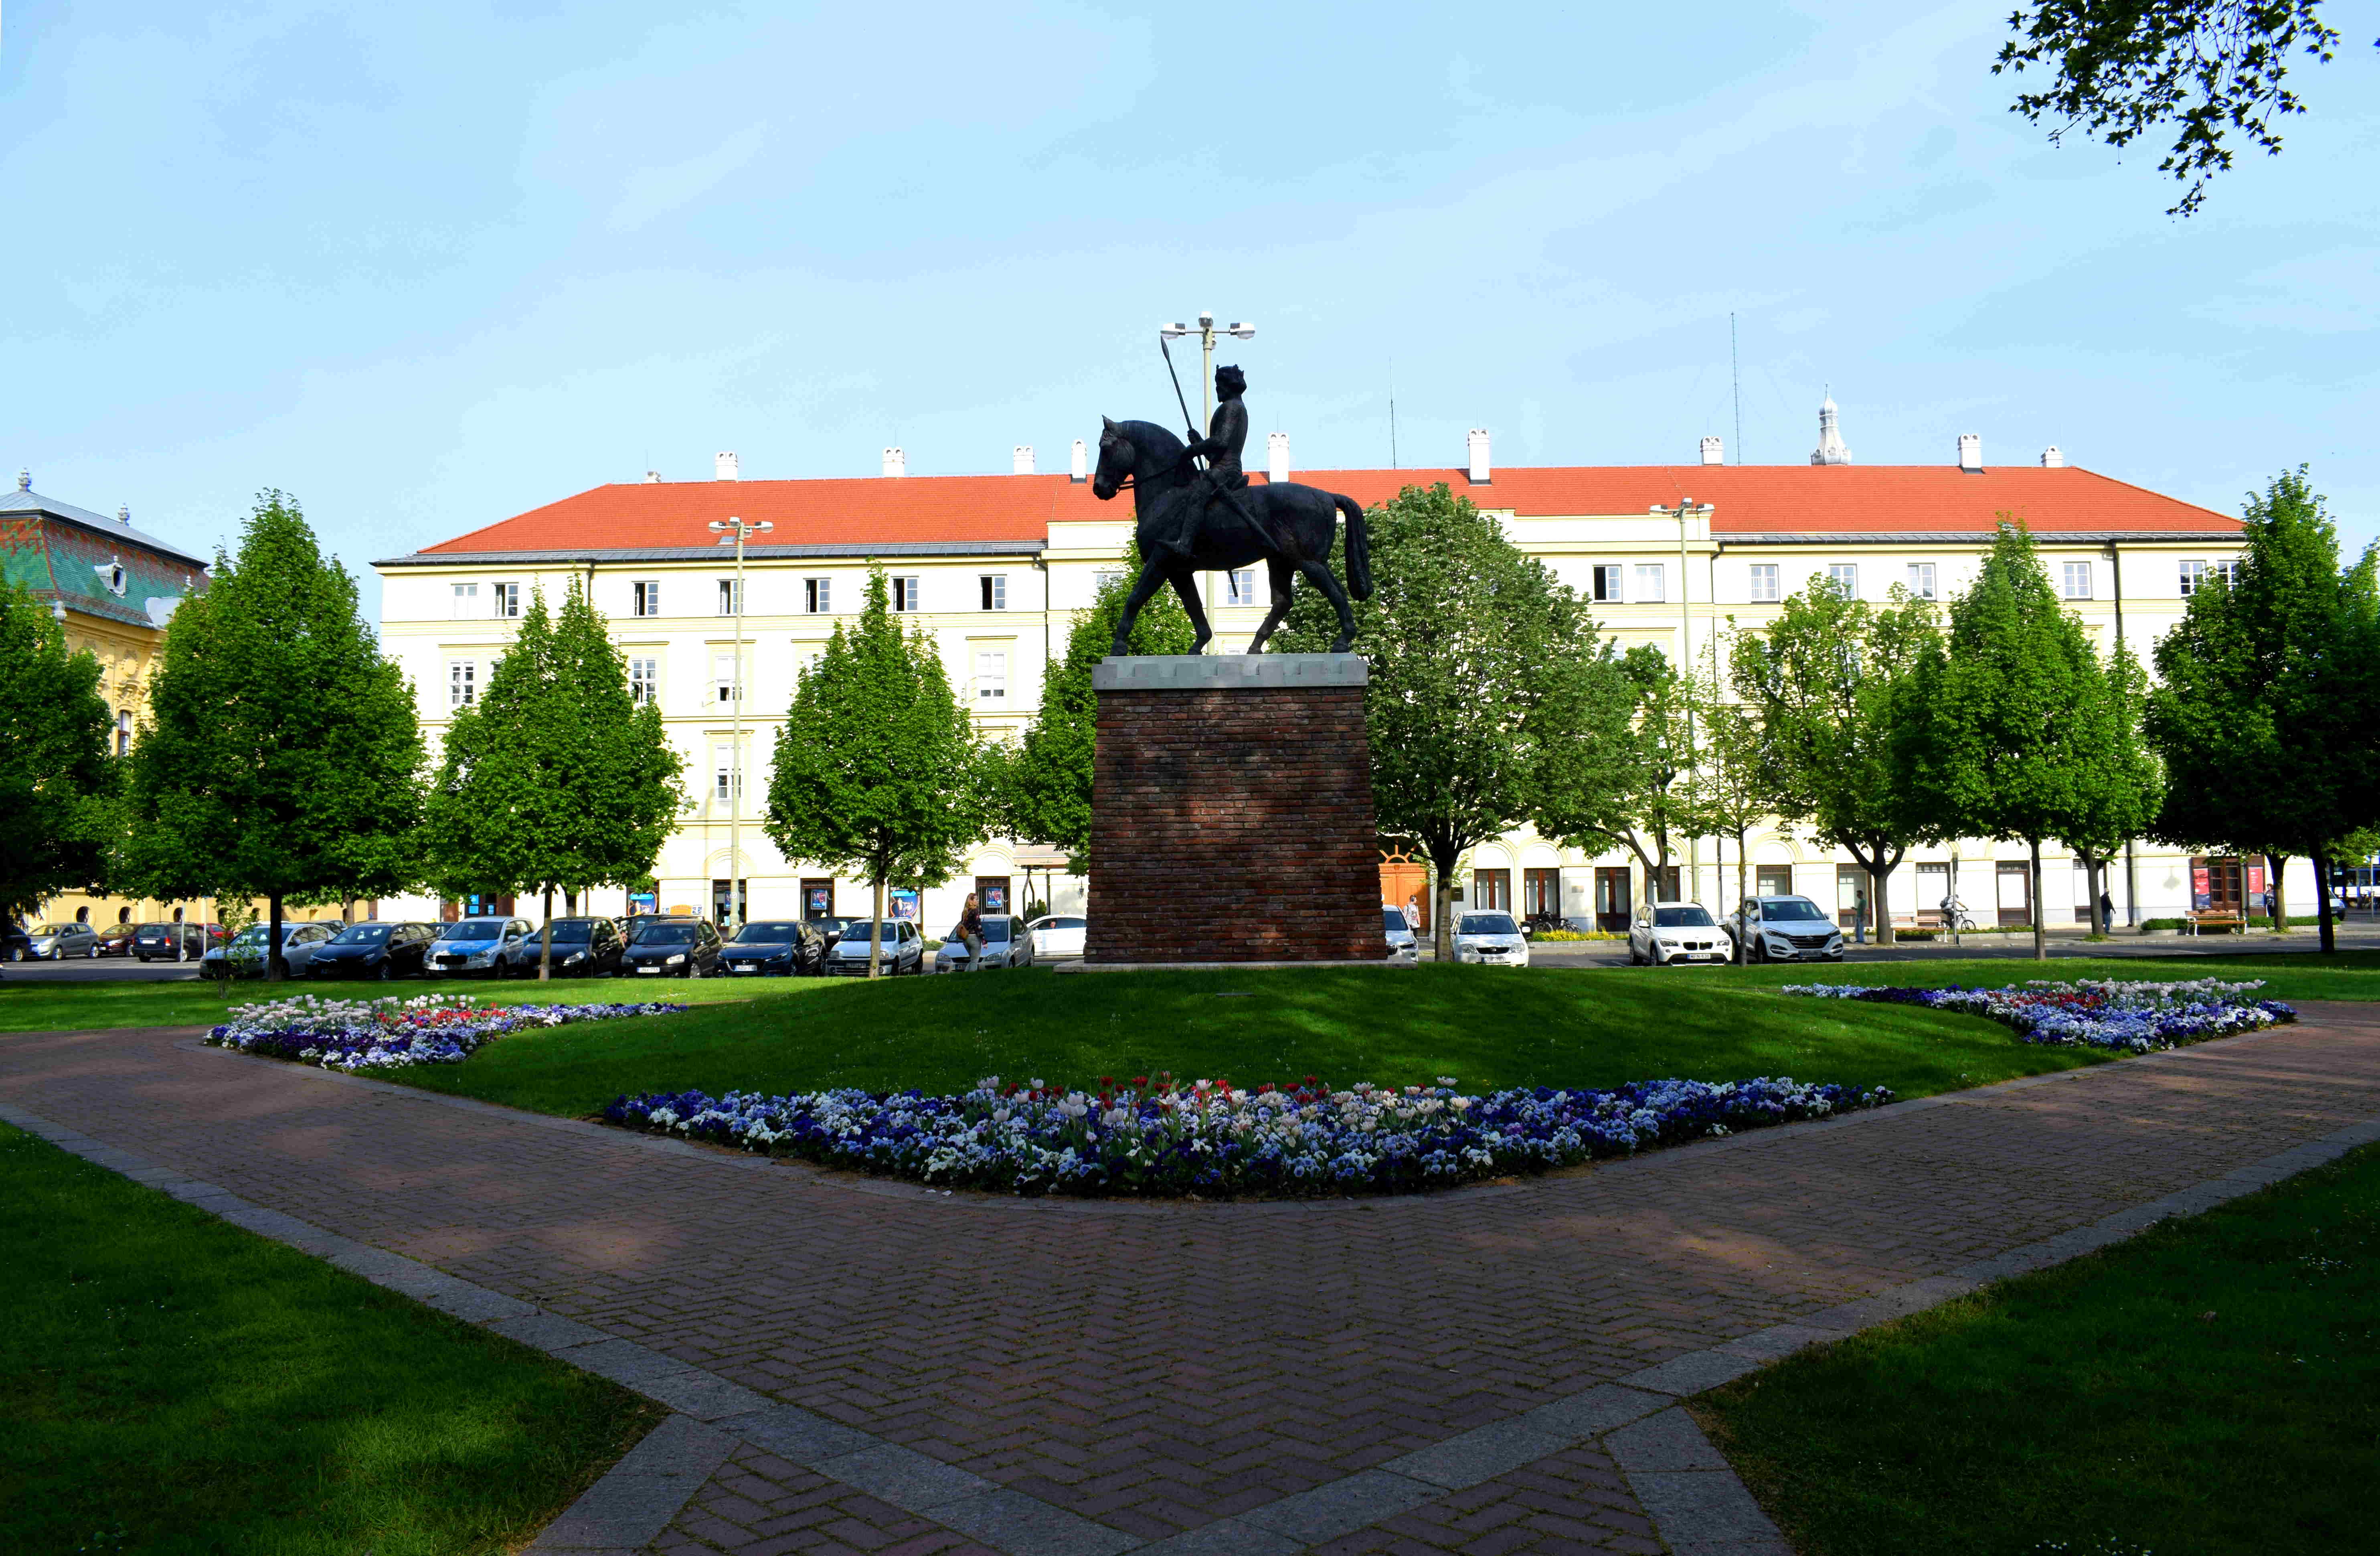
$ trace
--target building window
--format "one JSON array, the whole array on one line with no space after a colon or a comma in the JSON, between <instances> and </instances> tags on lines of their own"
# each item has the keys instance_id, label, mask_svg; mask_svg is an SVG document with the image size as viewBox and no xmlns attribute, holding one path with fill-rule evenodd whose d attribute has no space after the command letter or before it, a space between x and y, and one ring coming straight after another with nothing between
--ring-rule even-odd
<instances>
[{"instance_id":1,"label":"building window","mask_svg":"<svg viewBox=\"0 0 2380 1556\"><path fill-rule=\"evenodd\" d=\"M480 587L478 583L455 583L453 587L453 619L477 619L480 614Z\"/></svg>"},{"instance_id":2,"label":"building window","mask_svg":"<svg viewBox=\"0 0 2380 1556\"><path fill-rule=\"evenodd\" d=\"M492 614L498 618L516 618L521 614L520 586L517 582L502 582L492 585Z\"/></svg>"},{"instance_id":3,"label":"building window","mask_svg":"<svg viewBox=\"0 0 2380 1556\"><path fill-rule=\"evenodd\" d=\"M813 577L803 579L804 610L808 614L818 614L832 613L831 579L823 577Z\"/></svg>"},{"instance_id":4,"label":"building window","mask_svg":"<svg viewBox=\"0 0 2380 1556\"><path fill-rule=\"evenodd\" d=\"M1004 706L1007 688L1007 655L1005 650L981 650L976 653L976 679L978 702Z\"/></svg>"},{"instance_id":5,"label":"building window","mask_svg":"<svg viewBox=\"0 0 2380 1556\"><path fill-rule=\"evenodd\" d=\"M1779 600L1779 571L1777 564L1755 564L1750 566L1749 599L1755 602L1772 602Z\"/></svg>"},{"instance_id":6,"label":"building window","mask_svg":"<svg viewBox=\"0 0 2380 1556\"><path fill-rule=\"evenodd\" d=\"M815 645L795 645L794 659L796 684L814 670L823 658L825 649Z\"/></svg>"},{"instance_id":7,"label":"building window","mask_svg":"<svg viewBox=\"0 0 2380 1556\"><path fill-rule=\"evenodd\" d=\"M660 584L658 580L633 582L633 614L639 617L655 616L661 614Z\"/></svg>"},{"instance_id":8,"label":"building window","mask_svg":"<svg viewBox=\"0 0 2380 1556\"><path fill-rule=\"evenodd\" d=\"M1256 575L1254 569L1234 569L1226 574L1226 603L1232 605L1253 605L1257 603L1256 596Z\"/></svg>"},{"instance_id":9,"label":"building window","mask_svg":"<svg viewBox=\"0 0 2380 1556\"><path fill-rule=\"evenodd\" d=\"M2092 600L2092 566L2088 561L2070 561L2063 564L2061 580L2063 597L2070 600Z\"/></svg>"},{"instance_id":10,"label":"building window","mask_svg":"<svg viewBox=\"0 0 2380 1556\"><path fill-rule=\"evenodd\" d=\"M732 651L714 653L714 672L715 703L725 708L736 700L739 691L736 655Z\"/></svg>"},{"instance_id":11,"label":"building window","mask_svg":"<svg viewBox=\"0 0 2380 1556\"><path fill-rule=\"evenodd\" d=\"M1858 599L1858 572L1856 564L1836 564L1828 565L1828 572L1830 584L1846 599Z\"/></svg>"},{"instance_id":12,"label":"building window","mask_svg":"<svg viewBox=\"0 0 2380 1556\"><path fill-rule=\"evenodd\" d=\"M458 710L473 706L476 700L475 663L468 661L455 661L448 663L450 699L450 710Z\"/></svg>"},{"instance_id":13,"label":"building window","mask_svg":"<svg viewBox=\"0 0 2380 1556\"><path fill-rule=\"evenodd\" d=\"M895 576L890 579L892 590L892 610L897 613L913 613L921 610L920 578L917 576Z\"/></svg>"},{"instance_id":14,"label":"building window","mask_svg":"<svg viewBox=\"0 0 2380 1556\"><path fill-rule=\"evenodd\" d=\"M1936 598L1936 565L1931 563L1912 563L1907 566L1907 586L1911 594L1917 599L1931 600Z\"/></svg>"},{"instance_id":15,"label":"building window","mask_svg":"<svg viewBox=\"0 0 2380 1556\"><path fill-rule=\"evenodd\" d=\"M115 754L120 757L128 754L132 739L132 714L128 711L119 711L116 716L115 743Z\"/></svg>"},{"instance_id":16,"label":"building window","mask_svg":"<svg viewBox=\"0 0 2380 1556\"><path fill-rule=\"evenodd\" d=\"M629 685L633 703L640 706L657 701L660 683L660 661L654 657L632 657L629 661Z\"/></svg>"},{"instance_id":17,"label":"building window","mask_svg":"<svg viewBox=\"0 0 2380 1556\"><path fill-rule=\"evenodd\" d=\"M979 575L980 609L987 611L1002 611L1006 609L1005 575Z\"/></svg>"},{"instance_id":18,"label":"building window","mask_svg":"<svg viewBox=\"0 0 2380 1556\"><path fill-rule=\"evenodd\" d=\"M735 578L722 578L717 581L718 615L735 615L743 614L743 597L741 581Z\"/></svg>"},{"instance_id":19,"label":"building window","mask_svg":"<svg viewBox=\"0 0 2380 1556\"><path fill-rule=\"evenodd\" d=\"M740 772L735 759L735 748L730 745L721 744L713 748L714 787L712 796L717 803L725 804L740 800Z\"/></svg>"},{"instance_id":20,"label":"building window","mask_svg":"<svg viewBox=\"0 0 2380 1556\"><path fill-rule=\"evenodd\" d=\"M1468 906L1475 910L1510 912L1512 908L1512 884L1510 869L1483 869L1474 871L1472 901Z\"/></svg>"},{"instance_id":21,"label":"building window","mask_svg":"<svg viewBox=\"0 0 2380 1556\"><path fill-rule=\"evenodd\" d=\"M1665 565L1661 564L1639 564L1635 570L1635 598L1638 602L1662 602L1665 599Z\"/></svg>"},{"instance_id":22,"label":"building window","mask_svg":"<svg viewBox=\"0 0 2380 1556\"><path fill-rule=\"evenodd\" d=\"M1121 568L1101 568L1095 570L1093 577L1095 594L1105 590L1111 586L1123 583L1126 575Z\"/></svg>"},{"instance_id":23,"label":"building window","mask_svg":"<svg viewBox=\"0 0 2380 1556\"><path fill-rule=\"evenodd\" d=\"M1623 599L1622 583L1622 566L1616 565L1597 565L1592 570L1592 598L1598 602L1621 602Z\"/></svg>"},{"instance_id":24,"label":"building window","mask_svg":"<svg viewBox=\"0 0 2380 1556\"><path fill-rule=\"evenodd\" d=\"M1560 875L1557 869L1526 869L1523 873L1523 913L1526 916L1548 914L1560 916Z\"/></svg>"},{"instance_id":25,"label":"building window","mask_svg":"<svg viewBox=\"0 0 2380 1556\"><path fill-rule=\"evenodd\" d=\"M2187 598L2195 592L2203 581L2218 578L2228 587L2235 585L2238 564L2236 559L2210 562L2201 559L2187 559L2180 563L2180 594Z\"/></svg>"}]
</instances>

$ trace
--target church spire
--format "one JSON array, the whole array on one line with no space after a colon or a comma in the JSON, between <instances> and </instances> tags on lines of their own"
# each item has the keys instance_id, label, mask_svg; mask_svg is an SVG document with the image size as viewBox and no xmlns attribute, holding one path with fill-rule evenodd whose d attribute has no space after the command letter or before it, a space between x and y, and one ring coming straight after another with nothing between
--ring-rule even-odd
<instances>
[{"instance_id":1,"label":"church spire","mask_svg":"<svg viewBox=\"0 0 2380 1556\"><path fill-rule=\"evenodd\" d=\"M1838 405L1832 400L1829 389L1826 394L1819 410L1819 445L1810 457L1813 466L1849 465L1852 455L1840 435Z\"/></svg>"}]
</instances>

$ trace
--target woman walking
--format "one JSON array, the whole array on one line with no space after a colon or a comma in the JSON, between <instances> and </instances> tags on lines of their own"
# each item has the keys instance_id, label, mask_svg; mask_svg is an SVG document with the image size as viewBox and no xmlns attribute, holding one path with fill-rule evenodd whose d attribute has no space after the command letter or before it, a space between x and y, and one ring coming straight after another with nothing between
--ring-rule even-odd
<instances>
[{"instance_id":1,"label":"woman walking","mask_svg":"<svg viewBox=\"0 0 2380 1556\"><path fill-rule=\"evenodd\" d=\"M978 896L971 893L966 896L959 926L960 938L966 949L971 971L982 970L982 923Z\"/></svg>"}]
</instances>

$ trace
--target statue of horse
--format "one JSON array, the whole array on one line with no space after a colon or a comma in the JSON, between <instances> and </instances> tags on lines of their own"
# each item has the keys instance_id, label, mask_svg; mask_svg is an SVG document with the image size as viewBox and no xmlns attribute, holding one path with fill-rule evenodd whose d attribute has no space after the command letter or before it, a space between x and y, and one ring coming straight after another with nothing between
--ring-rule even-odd
<instances>
[{"instance_id":1,"label":"statue of horse","mask_svg":"<svg viewBox=\"0 0 2380 1556\"><path fill-rule=\"evenodd\" d=\"M1202 652L1212 635L1196 586L1196 573L1243 568L1261 558L1268 564L1273 606L1249 644L1249 653L1259 653L1290 608L1294 579L1301 573L1334 605L1341 628L1330 651L1349 652L1356 628L1348 596L1366 600L1373 592L1365 512L1353 498L1294 483L1251 483L1232 495L1255 516L1255 525L1228 500L1214 503L1187 555L1168 550L1158 538L1171 532L1160 517L1195 476L1181 440L1162 426L1135 419L1119 423L1104 417L1092 492L1105 502L1128 486L1134 492L1136 534L1145 564L1118 625L1111 652L1124 656L1129 634L1143 606L1160 586L1170 580L1195 627L1194 652ZM1347 588L1343 590L1328 566L1339 517L1345 517Z\"/></svg>"}]
</instances>

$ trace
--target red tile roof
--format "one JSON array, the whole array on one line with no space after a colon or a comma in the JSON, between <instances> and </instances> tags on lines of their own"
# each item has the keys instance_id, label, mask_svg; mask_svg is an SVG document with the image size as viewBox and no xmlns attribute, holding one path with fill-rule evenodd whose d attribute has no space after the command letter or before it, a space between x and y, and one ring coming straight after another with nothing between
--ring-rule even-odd
<instances>
[{"instance_id":1,"label":"red tile roof","mask_svg":"<svg viewBox=\"0 0 2380 1556\"><path fill-rule=\"evenodd\" d=\"M1989 533L2000 513L2018 515L2037 533L2237 534L2240 520L2076 468L2006 467L1972 474L1950 467L1680 466L1506 468L1486 487L1473 487L1463 469L1301 470L1293 478L1375 505L1406 486L1441 481L1482 505L1526 517L1643 515L1653 504L1711 503L1713 530L1718 537L1802 534ZM604 485L427 548L420 554L636 550L710 545L710 521L733 516L775 525L765 542L775 546L1043 542L1052 523L1126 518L1127 499L1101 504L1085 485L1054 474L640 483Z\"/></svg>"}]
</instances>

